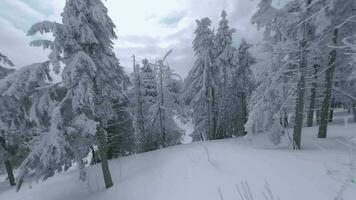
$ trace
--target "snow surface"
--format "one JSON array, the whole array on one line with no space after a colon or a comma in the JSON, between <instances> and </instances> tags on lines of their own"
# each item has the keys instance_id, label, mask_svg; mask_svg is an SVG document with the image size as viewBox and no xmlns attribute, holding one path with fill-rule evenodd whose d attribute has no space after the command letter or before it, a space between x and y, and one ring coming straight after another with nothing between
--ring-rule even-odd
<instances>
[{"instance_id":1,"label":"snow surface","mask_svg":"<svg viewBox=\"0 0 356 200\"><path fill-rule=\"evenodd\" d=\"M115 186L105 191L100 166L93 166L88 168L88 179L85 183L78 180L79 173L74 170L62 174L58 174L44 182L34 183L25 183L21 191L17 194L14 188L9 188L4 178L0 176L0 200L97 200L180 200L241 200L237 187L243 192L242 182L247 183L255 200L265 200L263 193L268 194L267 189L271 190L276 200L278 196L282 200L332 200L338 197L347 200L356 200L356 144L351 143L356 139L356 124L348 124L348 126L333 125L329 127L329 134L328 139L316 139L317 127L305 128L303 134L303 151L291 151L286 144L275 147L263 145L255 141L251 142L250 138L239 138L201 143L188 144L110 161L110 166Z\"/></svg>"}]
</instances>

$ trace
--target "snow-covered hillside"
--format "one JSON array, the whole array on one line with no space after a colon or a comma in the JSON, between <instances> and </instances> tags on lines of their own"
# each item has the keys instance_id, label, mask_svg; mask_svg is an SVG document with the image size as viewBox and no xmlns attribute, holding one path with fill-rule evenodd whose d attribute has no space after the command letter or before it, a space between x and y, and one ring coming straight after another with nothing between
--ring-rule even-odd
<instances>
[{"instance_id":1,"label":"snow-covered hillside","mask_svg":"<svg viewBox=\"0 0 356 200\"><path fill-rule=\"evenodd\" d=\"M195 200L246 200L244 191L251 191L254 200L265 200L264 194L271 200L269 190L274 195L274 199L289 200L332 200L338 197L345 200L354 200L356 196L356 144L351 143L356 139L356 123L345 126L336 125L330 126L330 134L328 139L320 140L316 139L317 128L306 129L303 136L303 151L293 151L282 145L276 148L261 145L248 139L234 139L184 145L169 148L148 153L140 154L116 160L112 160L110 164L115 186L106 191L102 179L100 166L93 166L88 169L88 179L86 183L81 183L78 179L78 172L74 170L63 174L59 174L45 182L25 184L20 192L16 193L14 188L9 189L7 181L1 176L0 191L0 200L101 200ZM239 190L244 198L240 198Z\"/></svg>"}]
</instances>

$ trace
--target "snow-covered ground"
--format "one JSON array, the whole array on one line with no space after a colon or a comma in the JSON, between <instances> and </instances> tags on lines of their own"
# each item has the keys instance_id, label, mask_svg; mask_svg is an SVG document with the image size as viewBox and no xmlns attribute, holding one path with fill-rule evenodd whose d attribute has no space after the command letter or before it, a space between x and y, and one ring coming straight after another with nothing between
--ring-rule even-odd
<instances>
[{"instance_id":1,"label":"snow-covered ground","mask_svg":"<svg viewBox=\"0 0 356 200\"><path fill-rule=\"evenodd\" d=\"M356 144L351 142L356 139L356 124L348 124L348 126L333 125L329 127L329 139L316 140L317 127L303 129L303 151L292 151L285 145L274 147L264 146L244 138L190 144L173 147L153 152L135 155L111 161L110 165L115 186L105 191L99 166L93 166L88 169L88 179L85 183L78 181L78 173L74 171L59 174L45 182L33 183L25 183L21 191L17 194L14 188L9 188L6 181L1 176L0 189L0 200L117 200L248 200L244 196L250 190L254 200L265 200L264 194L271 200L269 190L274 195L273 199L290 200L332 200L337 199L356 200Z\"/></svg>"}]
</instances>

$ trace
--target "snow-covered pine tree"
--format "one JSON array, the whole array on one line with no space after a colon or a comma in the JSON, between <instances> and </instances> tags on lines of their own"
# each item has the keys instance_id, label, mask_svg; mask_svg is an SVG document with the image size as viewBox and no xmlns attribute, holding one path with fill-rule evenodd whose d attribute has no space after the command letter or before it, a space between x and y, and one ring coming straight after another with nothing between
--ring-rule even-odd
<instances>
[{"instance_id":1,"label":"snow-covered pine tree","mask_svg":"<svg viewBox=\"0 0 356 200\"><path fill-rule=\"evenodd\" d=\"M324 97L322 102L321 113L321 122L319 127L318 138L327 138L327 129L329 118L330 111L331 101L333 94L333 86L335 78L335 73L340 67L340 62L337 58L337 55L341 53L336 47L340 42L343 38L347 37L352 36L352 31L347 29L348 25L352 19L354 15L354 9L356 6L356 2L352 1L342 0L324 1L324 4L328 6L328 8L325 12L324 19L323 21L328 21L327 26L323 27L325 36L332 44L332 47L326 43L326 46L329 50L329 54L328 61L325 73L325 80Z\"/></svg>"},{"instance_id":2,"label":"snow-covered pine tree","mask_svg":"<svg viewBox=\"0 0 356 200\"><path fill-rule=\"evenodd\" d=\"M253 135L263 133L267 134L269 138L274 144L278 144L282 135L287 132L281 119L286 115L286 112L294 108L293 103L297 88L296 69L298 61L295 37L295 25L298 21L297 13L298 2L291 2L287 4L285 8L277 9L271 5L272 0L261 0L258 6L259 8L252 18L252 23L257 25L257 28L264 28L264 40L265 44L262 46L264 54L259 59L257 64L258 74L256 82L258 87L253 93L249 102L249 112L248 121L245 126L248 133Z\"/></svg>"},{"instance_id":3,"label":"snow-covered pine tree","mask_svg":"<svg viewBox=\"0 0 356 200\"><path fill-rule=\"evenodd\" d=\"M313 0L306 0L304 6L300 12L300 17L301 23L297 24L300 26L297 29L299 32L297 39L299 42L299 50L298 55L299 63L298 74L299 78L297 90L297 94L295 116L294 128L293 133L293 149L297 150L301 150L301 138L302 130L304 119L304 103L306 88L306 79L308 63L308 57L310 43L313 39L314 35L314 30L311 24L307 19L312 14L310 6Z\"/></svg>"},{"instance_id":4,"label":"snow-covered pine tree","mask_svg":"<svg viewBox=\"0 0 356 200\"><path fill-rule=\"evenodd\" d=\"M159 149L158 137L159 127L153 127L154 121L156 117L158 110L153 108L157 105L158 99L158 92L157 73L154 66L153 67L146 58L142 62L143 66L138 73L139 83L140 83L139 93L143 95L140 101L138 100L139 105L136 120L139 120L141 116L141 111L143 120L137 121L136 123L139 127L141 122L143 126L140 131L139 134L140 151L143 152Z\"/></svg>"},{"instance_id":5,"label":"snow-covered pine tree","mask_svg":"<svg viewBox=\"0 0 356 200\"><path fill-rule=\"evenodd\" d=\"M136 152L136 138L135 138L132 116L130 115L128 110L129 106L129 102L128 98L124 98L119 101L114 101L113 109L116 113L115 117L109 121L107 129L106 127L107 135L107 151L108 159L117 158L121 156L126 156L132 154Z\"/></svg>"},{"instance_id":6,"label":"snow-covered pine tree","mask_svg":"<svg viewBox=\"0 0 356 200\"><path fill-rule=\"evenodd\" d=\"M72 160L76 160L80 169L84 168L83 158L89 153L89 147L96 144L92 138L96 135L106 188L113 186L106 157L106 130L108 124L117 114L113 108L115 102L121 102L125 97L125 91L128 85L128 78L113 52L113 44L112 40L117 38L114 30L115 26L107 14L107 10L101 0L67 0L62 16L62 23L50 22L44 22L36 24L29 30L29 36L38 33L53 32L55 41L40 40L32 42L32 45L52 48L50 58L57 72L59 71L59 61L65 64L62 74L62 83L67 90L65 96L51 114L50 127L47 132L42 133L39 141L21 167L20 180L31 170L35 171L37 176L46 178L61 170L64 165L68 167ZM85 174L82 169L80 178L85 179Z\"/></svg>"},{"instance_id":7,"label":"snow-covered pine tree","mask_svg":"<svg viewBox=\"0 0 356 200\"><path fill-rule=\"evenodd\" d=\"M227 19L227 14L224 9L221 14L221 19L219 23L219 27L216 33L213 38L213 46L211 51L213 66L213 73L211 73L211 78L217 85L214 90L215 92L215 97L213 106L214 112L213 116L217 116L216 123L215 121L217 127L214 134L212 139L221 139L232 135L232 131L231 126L235 123L232 119L231 114L239 111L233 110L231 106L232 106L238 102L232 102L231 94L232 84L232 76L233 72L237 67L236 49L233 45L233 34L236 29L230 28L229 23Z\"/></svg>"},{"instance_id":8,"label":"snow-covered pine tree","mask_svg":"<svg viewBox=\"0 0 356 200\"><path fill-rule=\"evenodd\" d=\"M236 127L238 135L245 135L246 132L244 127L247 121L248 117L248 103L254 89L255 81L254 76L251 69L251 65L255 64L255 59L249 51L250 45L243 39L238 49L237 57L239 66L234 75L235 76L234 85L237 90L237 94L241 100L239 102L241 115L237 119L237 127Z\"/></svg>"},{"instance_id":9,"label":"snow-covered pine tree","mask_svg":"<svg viewBox=\"0 0 356 200\"><path fill-rule=\"evenodd\" d=\"M39 131L45 129L48 125L49 118L48 114L56 104L56 99L60 99L61 93L58 88L48 87L51 80L49 73L49 67L48 63L36 64L24 67L10 74L0 81L0 122L1 132L0 137L1 143L0 152L1 156L6 162L9 178L12 170L11 164L18 166L27 154L29 142L31 139L35 138ZM8 179L12 181L11 185L14 185L13 177Z\"/></svg>"},{"instance_id":10,"label":"snow-covered pine tree","mask_svg":"<svg viewBox=\"0 0 356 200\"><path fill-rule=\"evenodd\" d=\"M178 112L180 102L179 99L180 90L178 90L174 77L177 75L170 69L168 65L164 64L164 59L158 60L156 64L149 63L147 59L145 59L139 73L135 72L136 84L140 86L140 90L137 92L138 87L133 91L136 104L135 121L139 139L140 151L143 152L155 150L164 147L180 144L182 137L182 130L178 128L177 124L174 120ZM142 111L142 121L141 123L139 119ZM143 128L140 129L138 125L143 124ZM144 130L143 135L141 130ZM141 97L137 98L139 94Z\"/></svg>"},{"instance_id":11,"label":"snow-covered pine tree","mask_svg":"<svg viewBox=\"0 0 356 200\"><path fill-rule=\"evenodd\" d=\"M174 145L181 144L183 132L177 125L174 119L178 114L178 110L180 105L179 96L181 91L177 90L175 77L177 76L165 62L166 58L171 54L172 50L170 50L164 57L164 58L158 61L157 64L159 76L158 86L159 86L158 94L159 98L158 100L159 104L160 123L159 124L161 131L160 138L162 147L170 146Z\"/></svg>"},{"instance_id":12,"label":"snow-covered pine tree","mask_svg":"<svg viewBox=\"0 0 356 200\"><path fill-rule=\"evenodd\" d=\"M194 141L203 140L201 141L213 139L216 128L216 118L213 106L215 99L215 89L217 85L212 78L213 68L211 58L211 53L213 34L210 28L211 22L210 18L204 18L200 20L196 20L197 23L197 27L195 31L195 38L193 42L193 49L197 57L193 67L185 80L185 88L182 94L182 98L185 104L191 107L193 115L193 121L195 128L195 130L192 136Z\"/></svg>"}]
</instances>

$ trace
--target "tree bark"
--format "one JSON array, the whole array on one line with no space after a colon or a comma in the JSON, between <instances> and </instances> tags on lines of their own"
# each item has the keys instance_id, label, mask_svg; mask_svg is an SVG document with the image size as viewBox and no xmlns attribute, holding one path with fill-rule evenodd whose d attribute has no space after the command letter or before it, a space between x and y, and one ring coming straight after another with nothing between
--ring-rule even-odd
<instances>
[{"instance_id":1,"label":"tree bark","mask_svg":"<svg viewBox=\"0 0 356 200\"><path fill-rule=\"evenodd\" d=\"M140 152L144 152L148 150L148 148L145 141L146 140L146 136L144 124L143 107L141 89L141 81L140 70L138 65L136 65L136 58L134 54L133 57L133 61L134 71L136 78L135 87L136 97L136 111L137 123L139 139L140 148L139 150Z\"/></svg>"},{"instance_id":2,"label":"tree bark","mask_svg":"<svg viewBox=\"0 0 356 200\"><path fill-rule=\"evenodd\" d=\"M244 135L243 136L247 134L246 130L245 129L245 125L247 121L248 117L247 107L246 92L245 90L244 94L241 95L241 104L242 118L240 124L240 135Z\"/></svg>"},{"instance_id":3,"label":"tree bark","mask_svg":"<svg viewBox=\"0 0 356 200\"><path fill-rule=\"evenodd\" d=\"M320 125L320 110L317 110L316 113L316 124L319 125Z\"/></svg>"},{"instance_id":4,"label":"tree bark","mask_svg":"<svg viewBox=\"0 0 356 200\"><path fill-rule=\"evenodd\" d=\"M206 96L208 106L207 110L208 118L208 135L207 139L209 140L213 140L215 135L215 110L214 111L215 92L213 86L212 79L213 69L209 56L209 51L207 51L204 59L205 68L207 77L206 78L207 87Z\"/></svg>"},{"instance_id":5,"label":"tree bark","mask_svg":"<svg viewBox=\"0 0 356 200\"><path fill-rule=\"evenodd\" d=\"M10 185L10 186L14 186L16 185L14 176L13 171L13 169L11 163L9 159L8 159L4 162L8 176L9 181Z\"/></svg>"},{"instance_id":6,"label":"tree bark","mask_svg":"<svg viewBox=\"0 0 356 200\"><path fill-rule=\"evenodd\" d=\"M160 106L159 110L161 135L161 144L164 149L166 146L166 141L167 135L166 137L167 131L167 130L165 126L166 125L165 118L165 113L164 106L165 106L164 102L164 98L163 73L163 61L160 61L159 64L159 68L160 86Z\"/></svg>"},{"instance_id":7,"label":"tree bark","mask_svg":"<svg viewBox=\"0 0 356 200\"><path fill-rule=\"evenodd\" d=\"M315 109L316 94L317 82L317 75L319 67L319 65L315 64L314 66L314 70L313 77L314 75L314 80L312 84L311 93L309 109L307 119L307 125L308 127L312 127L313 125L313 121Z\"/></svg>"},{"instance_id":8,"label":"tree bark","mask_svg":"<svg viewBox=\"0 0 356 200\"><path fill-rule=\"evenodd\" d=\"M312 32L310 25L306 21L303 25L303 38L301 42L300 40L300 64L299 68L300 72L300 77L298 85L297 96L296 108L295 115L295 121L293 135L293 149L296 150L300 150L301 148L301 137L304 118L304 106L305 84L305 79L307 67L307 57L308 41L311 39L312 35L311 36ZM310 5L312 0L306 0L306 5L308 6ZM309 16L310 8L308 8L305 14L305 16Z\"/></svg>"},{"instance_id":9,"label":"tree bark","mask_svg":"<svg viewBox=\"0 0 356 200\"><path fill-rule=\"evenodd\" d=\"M97 129L98 143L99 141L98 148L99 152L101 161L101 166L104 179L105 185L107 189L113 186L113 182L112 180L108 162L106 152L106 140L104 130L101 125L98 125Z\"/></svg>"},{"instance_id":10,"label":"tree bark","mask_svg":"<svg viewBox=\"0 0 356 200\"><path fill-rule=\"evenodd\" d=\"M321 112L320 125L319 127L318 138L326 138L327 136L327 129L329 118L330 107L332 94L333 79L335 67L336 57L336 49L334 49L330 52L329 56L329 59L328 68L326 71L326 78L325 76L326 87L324 99L322 105ZM334 32L333 41L333 45L337 46L338 30L339 29L335 29Z\"/></svg>"},{"instance_id":11,"label":"tree bark","mask_svg":"<svg viewBox=\"0 0 356 200\"><path fill-rule=\"evenodd\" d=\"M301 148L301 135L303 123L304 113L304 103L305 83L305 78L304 74L306 65L302 64L301 68L302 72L298 85L298 94L296 108L295 118L295 122L293 136L293 149L296 150L300 150Z\"/></svg>"}]
</instances>

